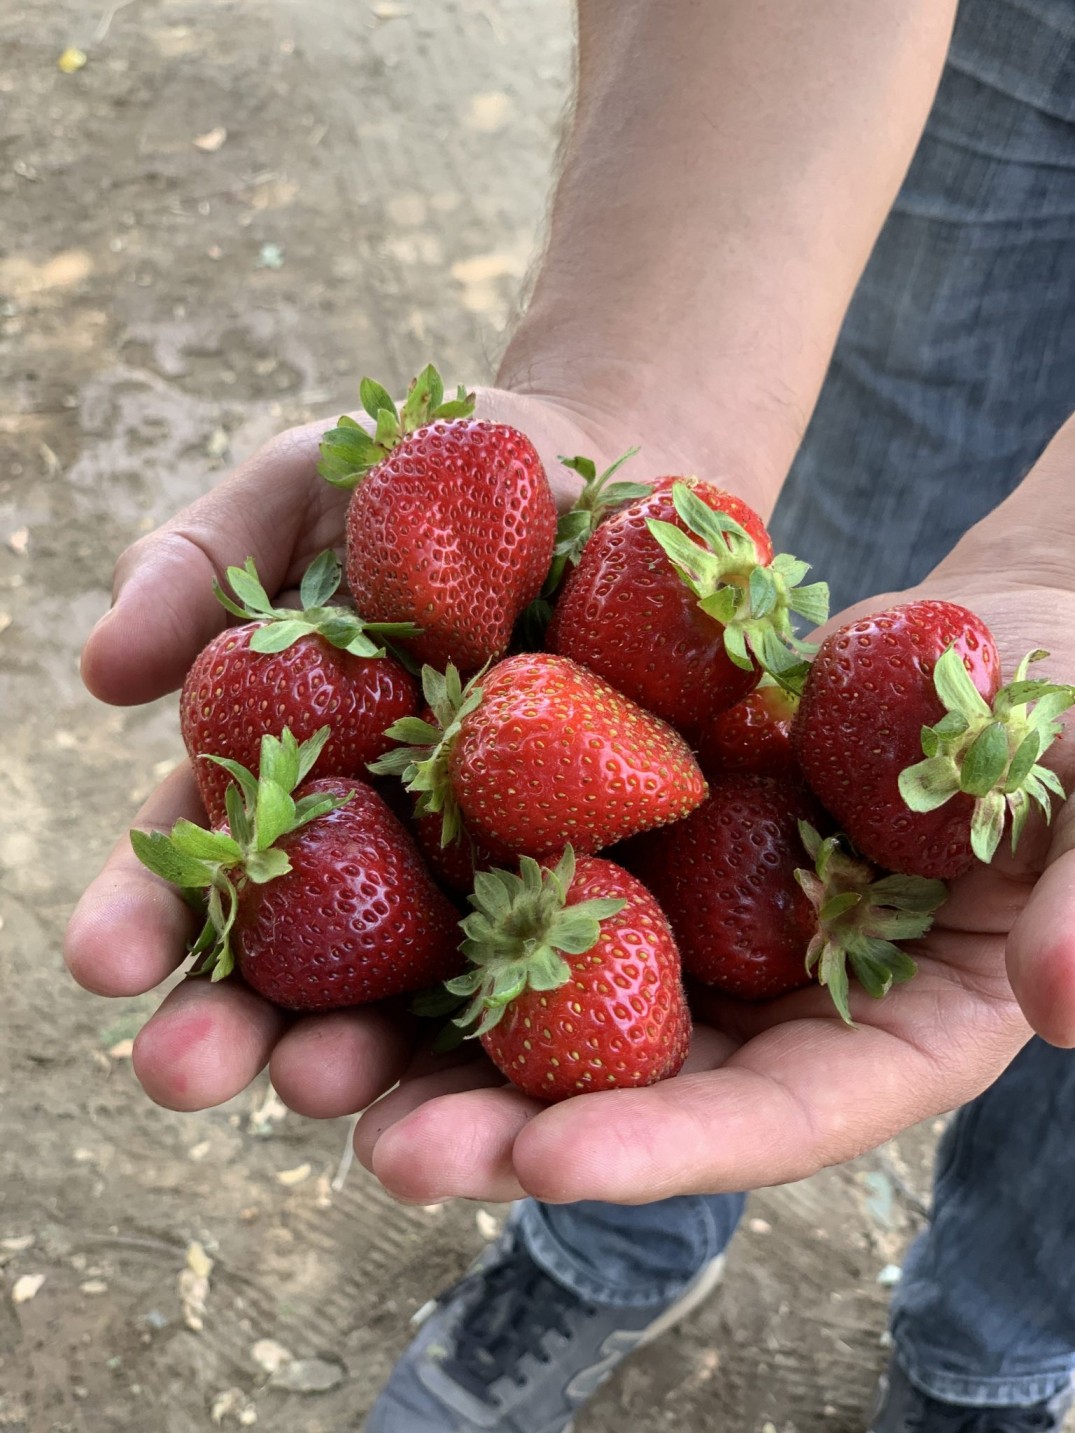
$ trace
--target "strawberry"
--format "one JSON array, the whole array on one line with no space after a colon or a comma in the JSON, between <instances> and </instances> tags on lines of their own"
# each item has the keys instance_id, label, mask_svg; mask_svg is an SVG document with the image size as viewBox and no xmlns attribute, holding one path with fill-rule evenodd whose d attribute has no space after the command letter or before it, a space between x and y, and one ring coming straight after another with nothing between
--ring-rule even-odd
<instances>
[{"instance_id":1,"label":"strawberry","mask_svg":"<svg viewBox=\"0 0 1075 1433\"><path fill-rule=\"evenodd\" d=\"M326 1010L355 1005L418 989L452 974L461 964L456 911L429 878L410 836L370 787L336 777L305 780L330 734L327 726L301 746L287 729L279 739L267 734L261 742L258 778L233 760L213 758L238 783L227 787L229 828L210 832L185 820L177 822L170 835L131 831L133 850L150 870L185 889L208 891L207 920L191 952L202 960L198 970L217 980L229 974L236 962L245 980L270 1001L292 1010Z\"/></svg>"},{"instance_id":2,"label":"strawberry","mask_svg":"<svg viewBox=\"0 0 1075 1433\"><path fill-rule=\"evenodd\" d=\"M465 895L473 890L475 873L496 867L515 864L517 858L508 850L475 840L465 825L461 826L455 840L447 843L443 840L443 812L429 813L417 817L414 823L417 844L428 867L439 882L450 891Z\"/></svg>"},{"instance_id":3,"label":"strawberry","mask_svg":"<svg viewBox=\"0 0 1075 1433\"><path fill-rule=\"evenodd\" d=\"M698 745L698 761L708 780L729 772L741 772L790 779L798 776L798 765L791 739L793 721L799 699L766 675L752 693L734 706L710 718L701 729Z\"/></svg>"},{"instance_id":4,"label":"strawberry","mask_svg":"<svg viewBox=\"0 0 1075 1433\"><path fill-rule=\"evenodd\" d=\"M845 626L824 640L806 681L793 735L800 765L813 790L862 853L879 865L909 874L951 879L967 871L977 858L988 863L997 849L1009 811L1015 845L1033 801L1049 816L1051 793L1064 797L1056 774L1036 762L1060 731L1059 717L1075 699L1075 688L1026 679L1028 664L1047 654L1033 652L1020 666L1012 684L1002 688L1000 662L994 639L983 622L965 608L948 602L924 600L889 609Z\"/></svg>"},{"instance_id":5,"label":"strawberry","mask_svg":"<svg viewBox=\"0 0 1075 1433\"><path fill-rule=\"evenodd\" d=\"M945 894L943 883L882 874L850 854L835 835L823 841L811 823L813 804L804 788L749 774L731 774L713 781L709 798L681 823L630 842L618 853L668 913L688 975L741 999L771 998L810 983L815 967L844 1019L849 1021L847 963L871 995L879 996L914 973L914 962L892 942L924 934Z\"/></svg>"},{"instance_id":6,"label":"strawberry","mask_svg":"<svg viewBox=\"0 0 1075 1433\"><path fill-rule=\"evenodd\" d=\"M737 703L753 689L765 668L788 683L801 679L803 646L793 634L790 614L797 611L816 623L827 615L826 585L798 586L808 566L784 554L774 559L771 542L759 516L739 499L697 479L660 478L649 495L606 519L590 537L558 600L545 642L549 649L588 666L628 696L692 737L708 717Z\"/></svg>"},{"instance_id":7,"label":"strawberry","mask_svg":"<svg viewBox=\"0 0 1075 1433\"><path fill-rule=\"evenodd\" d=\"M500 870L478 875L471 903L475 911L462 922L465 938L462 949L473 969L447 983L450 993L473 998L457 1024L471 1026L492 1061L515 1085L533 1097L550 1102L593 1091L644 1086L677 1074L687 1054L690 1025L675 942L663 913L645 888L625 870L602 858L576 857L569 846L555 867L542 869L535 860L523 858L518 875Z\"/></svg>"},{"instance_id":8,"label":"strawberry","mask_svg":"<svg viewBox=\"0 0 1075 1433\"><path fill-rule=\"evenodd\" d=\"M463 821L476 841L523 855L556 855L569 843L586 855L637 832L682 818L705 797L705 781L687 745L670 727L635 705L589 671L564 658L544 653L512 656L463 687L454 666L443 676L426 667L422 686L436 722L410 717L393 724L388 735L408 745L388 753L370 767L377 773L401 775L410 790L420 794L416 814L443 813L442 843L454 842Z\"/></svg>"},{"instance_id":9,"label":"strawberry","mask_svg":"<svg viewBox=\"0 0 1075 1433\"><path fill-rule=\"evenodd\" d=\"M355 601L371 619L419 624L423 633L409 645L418 659L443 669L450 661L469 673L506 650L517 617L539 595L552 559L557 519L552 494L538 454L527 438L509 426L472 419L473 400L464 393L444 404L441 377L430 366L416 379L400 412L382 387L366 378L361 385L362 402L377 426L374 436L346 417L323 441L320 472L337 486L354 488L347 515L347 579Z\"/></svg>"},{"instance_id":10,"label":"strawberry","mask_svg":"<svg viewBox=\"0 0 1075 1433\"><path fill-rule=\"evenodd\" d=\"M289 730L302 742L329 720L333 733L317 763L317 775L364 776L366 764L392 746L384 731L393 721L418 710L418 683L369 636L400 637L415 629L397 624L368 624L348 608L325 605L338 589L341 568L333 553L325 552L308 569L301 586L302 611L273 608L251 562L228 569L228 580L239 601L232 601L217 584L217 596L231 614L248 619L244 626L227 628L202 650L187 674L179 703L182 738L192 758L203 752L226 757L256 771L262 734ZM194 761L194 776L211 823L223 822L228 773L216 763Z\"/></svg>"}]
</instances>

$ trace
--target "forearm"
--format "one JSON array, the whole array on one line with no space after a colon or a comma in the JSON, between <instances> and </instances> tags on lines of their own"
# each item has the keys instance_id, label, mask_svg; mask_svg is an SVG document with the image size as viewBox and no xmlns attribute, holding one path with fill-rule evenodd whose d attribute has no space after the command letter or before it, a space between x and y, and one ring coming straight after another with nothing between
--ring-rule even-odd
<instances>
[{"instance_id":1,"label":"forearm","mask_svg":"<svg viewBox=\"0 0 1075 1433\"><path fill-rule=\"evenodd\" d=\"M663 449L705 476L721 478L768 512L777 495L816 399L845 309L920 136L942 68L955 0L706 0L624 5L618 0L579 0L579 97L552 214L548 246L530 305L503 359L500 382L517 390L579 401L612 415L627 440L659 422Z\"/></svg>"}]
</instances>

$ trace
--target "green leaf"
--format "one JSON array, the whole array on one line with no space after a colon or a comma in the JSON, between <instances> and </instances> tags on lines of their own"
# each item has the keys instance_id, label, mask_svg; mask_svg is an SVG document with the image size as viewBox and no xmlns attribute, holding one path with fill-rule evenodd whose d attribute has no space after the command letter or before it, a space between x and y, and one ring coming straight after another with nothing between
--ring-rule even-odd
<instances>
[{"instance_id":1,"label":"green leaf","mask_svg":"<svg viewBox=\"0 0 1075 1433\"><path fill-rule=\"evenodd\" d=\"M285 786L286 790L291 791L307 777L313 768L331 736L331 728L327 723L297 747L295 776L291 786ZM290 737L290 732L285 728L285 737Z\"/></svg>"},{"instance_id":2,"label":"green leaf","mask_svg":"<svg viewBox=\"0 0 1075 1433\"><path fill-rule=\"evenodd\" d=\"M309 636L314 630L309 623L296 616L296 619L275 621L257 629L250 637L249 648L257 653L266 655L280 652L291 646L302 637Z\"/></svg>"},{"instance_id":3,"label":"green leaf","mask_svg":"<svg viewBox=\"0 0 1075 1433\"><path fill-rule=\"evenodd\" d=\"M992 722L981 730L964 755L960 773L960 789L970 795L984 796L998 785L1008 766L1008 744L1006 730L1000 722Z\"/></svg>"},{"instance_id":4,"label":"green leaf","mask_svg":"<svg viewBox=\"0 0 1075 1433\"><path fill-rule=\"evenodd\" d=\"M934 670L934 684L937 694L947 711L959 711L969 721L991 717L991 709L974 685L961 657L954 646L949 646L939 659Z\"/></svg>"},{"instance_id":5,"label":"green leaf","mask_svg":"<svg viewBox=\"0 0 1075 1433\"><path fill-rule=\"evenodd\" d=\"M243 567L232 566L227 569L227 577L229 584L250 615L273 615L274 609L271 602L257 575L253 560L248 556Z\"/></svg>"},{"instance_id":6,"label":"green leaf","mask_svg":"<svg viewBox=\"0 0 1075 1433\"><path fill-rule=\"evenodd\" d=\"M256 799L257 781L251 772L239 763L231 759L211 754L202 754L199 759L211 761L226 771L238 785L249 804L252 805Z\"/></svg>"},{"instance_id":7,"label":"green leaf","mask_svg":"<svg viewBox=\"0 0 1075 1433\"><path fill-rule=\"evenodd\" d=\"M706 504L687 483L674 483L672 490L673 503L678 514L689 530L703 541L712 552L719 555L735 550L736 544L730 539L738 539L740 548L745 543L756 558L756 547L746 530L727 514Z\"/></svg>"},{"instance_id":8,"label":"green leaf","mask_svg":"<svg viewBox=\"0 0 1075 1433\"><path fill-rule=\"evenodd\" d=\"M903 910L932 914L946 900L948 892L944 882L921 877L892 874L875 881L870 888L870 895L875 901Z\"/></svg>"},{"instance_id":9,"label":"green leaf","mask_svg":"<svg viewBox=\"0 0 1075 1433\"><path fill-rule=\"evenodd\" d=\"M1020 788L1034 766L1041 751L1041 738L1037 730L1031 729L1018 747L1009 767L1005 784L1005 791L1014 791Z\"/></svg>"},{"instance_id":10,"label":"green leaf","mask_svg":"<svg viewBox=\"0 0 1075 1433\"><path fill-rule=\"evenodd\" d=\"M759 565L752 571L748 580L749 607L751 616L756 619L764 618L772 613L776 607L778 598L777 586L771 571Z\"/></svg>"},{"instance_id":11,"label":"green leaf","mask_svg":"<svg viewBox=\"0 0 1075 1433\"><path fill-rule=\"evenodd\" d=\"M697 596L704 597L715 591L721 581L721 564L717 557L694 541L674 525L658 519L648 518L646 522L648 530L661 547L687 585Z\"/></svg>"},{"instance_id":12,"label":"green leaf","mask_svg":"<svg viewBox=\"0 0 1075 1433\"><path fill-rule=\"evenodd\" d=\"M573 457L558 455L558 461L564 466L580 475L588 484L596 479L597 472L596 465L592 459L581 455Z\"/></svg>"},{"instance_id":13,"label":"green leaf","mask_svg":"<svg viewBox=\"0 0 1075 1433\"><path fill-rule=\"evenodd\" d=\"M145 832L135 829L130 832L131 844L138 859L151 871L175 885L187 888L200 888L210 886L213 879L213 869L208 863L186 854L176 848L169 837L159 832Z\"/></svg>"},{"instance_id":14,"label":"green leaf","mask_svg":"<svg viewBox=\"0 0 1075 1433\"><path fill-rule=\"evenodd\" d=\"M263 776L259 781L255 818L256 846L258 851L263 852L273 845L278 838L292 829L295 815L295 804L288 792L274 781Z\"/></svg>"},{"instance_id":15,"label":"green leaf","mask_svg":"<svg viewBox=\"0 0 1075 1433\"><path fill-rule=\"evenodd\" d=\"M248 855L245 867L246 873L250 880L257 884L263 884L288 873L292 868L286 853L277 848L259 850Z\"/></svg>"},{"instance_id":16,"label":"green leaf","mask_svg":"<svg viewBox=\"0 0 1075 1433\"><path fill-rule=\"evenodd\" d=\"M441 405L444 396L443 383L437 370L431 365L427 365L412 382L401 412L402 426L404 432L412 431L428 422L433 411Z\"/></svg>"},{"instance_id":17,"label":"green leaf","mask_svg":"<svg viewBox=\"0 0 1075 1433\"><path fill-rule=\"evenodd\" d=\"M906 805L914 812L927 812L937 809L959 791L959 775L954 762L948 757L938 756L929 758L902 771L898 780L900 793Z\"/></svg>"},{"instance_id":18,"label":"green leaf","mask_svg":"<svg viewBox=\"0 0 1075 1433\"><path fill-rule=\"evenodd\" d=\"M399 419L394 408L390 409L385 408L378 413L374 437L374 441L378 448L385 453L391 451L398 443L401 437Z\"/></svg>"},{"instance_id":19,"label":"green leaf","mask_svg":"<svg viewBox=\"0 0 1075 1433\"><path fill-rule=\"evenodd\" d=\"M237 841L225 833L211 831L180 817L172 828L171 840L175 849L182 854L202 861L221 862L225 864L233 863L241 859L242 851Z\"/></svg>"},{"instance_id":20,"label":"green leaf","mask_svg":"<svg viewBox=\"0 0 1075 1433\"><path fill-rule=\"evenodd\" d=\"M250 615L243 606L238 603L231 597L227 593L216 578L214 578L212 588L214 595L219 603L231 614L244 620L249 620Z\"/></svg>"},{"instance_id":21,"label":"green leaf","mask_svg":"<svg viewBox=\"0 0 1075 1433\"><path fill-rule=\"evenodd\" d=\"M384 387L369 377L363 377L359 387L360 400L366 413L376 422L382 409L396 416L396 406L394 400Z\"/></svg>"},{"instance_id":22,"label":"green leaf","mask_svg":"<svg viewBox=\"0 0 1075 1433\"><path fill-rule=\"evenodd\" d=\"M342 578L341 565L333 549L327 549L318 555L309 566L303 576L300 587L300 599L304 609L323 606L338 590Z\"/></svg>"},{"instance_id":23,"label":"green leaf","mask_svg":"<svg viewBox=\"0 0 1075 1433\"><path fill-rule=\"evenodd\" d=\"M995 853L1002 836L1007 808L1005 798L998 792L992 792L976 801L971 823L971 847L978 859L988 864Z\"/></svg>"},{"instance_id":24,"label":"green leaf","mask_svg":"<svg viewBox=\"0 0 1075 1433\"><path fill-rule=\"evenodd\" d=\"M828 989L836 1009L847 1025L853 1025L849 1007L849 985L844 952L840 947L831 943L826 943L821 953L818 969L818 981Z\"/></svg>"},{"instance_id":25,"label":"green leaf","mask_svg":"<svg viewBox=\"0 0 1075 1433\"><path fill-rule=\"evenodd\" d=\"M969 729L969 723L967 719L962 713L955 711L949 711L931 730L936 733L938 738L961 735Z\"/></svg>"},{"instance_id":26,"label":"green leaf","mask_svg":"<svg viewBox=\"0 0 1075 1433\"><path fill-rule=\"evenodd\" d=\"M259 759L259 786L267 782L274 783L288 793L297 785L299 772L299 756L297 742L289 728L284 728L279 738L269 733L263 734L260 744Z\"/></svg>"},{"instance_id":27,"label":"green leaf","mask_svg":"<svg viewBox=\"0 0 1075 1433\"><path fill-rule=\"evenodd\" d=\"M744 670L752 670L754 665L753 661L747 650L746 637L741 627L734 624L728 624L724 630L724 638L725 650L734 664Z\"/></svg>"},{"instance_id":28,"label":"green leaf","mask_svg":"<svg viewBox=\"0 0 1075 1433\"><path fill-rule=\"evenodd\" d=\"M715 621L726 627L731 623L742 600L742 590L731 584L719 588L715 593L702 599L699 603L700 609Z\"/></svg>"},{"instance_id":29,"label":"green leaf","mask_svg":"<svg viewBox=\"0 0 1075 1433\"><path fill-rule=\"evenodd\" d=\"M244 847L249 844L252 834L250 824L244 806L240 787L235 782L228 782L224 795L229 829L237 843Z\"/></svg>"},{"instance_id":30,"label":"green leaf","mask_svg":"<svg viewBox=\"0 0 1075 1433\"><path fill-rule=\"evenodd\" d=\"M863 898L860 893L853 891L847 891L833 896L824 903L819 912L819 919L826 923L834 921L860 904Z\"/></svg>"},{"instance_id":31,"label":"green leaf","mask_svg":"<svg viewBox=\"0 0 1075 1433\"><path fill-rule=\"evenodd\" d=\"M791 610L802 616L813 626L819 626L828 620L830 601L829 585L825 582L819 582L803 587L793 587L789 594L788 603Z\"/></svg>"}]
</instances>

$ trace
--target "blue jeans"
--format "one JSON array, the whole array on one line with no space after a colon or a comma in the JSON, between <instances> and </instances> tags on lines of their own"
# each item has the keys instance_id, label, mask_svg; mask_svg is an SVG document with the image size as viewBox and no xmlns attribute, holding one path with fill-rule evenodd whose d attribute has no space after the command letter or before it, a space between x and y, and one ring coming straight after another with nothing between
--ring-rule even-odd
<instances>
[{"instance_id":1,"label":"blue jeans","mask_svg":"<svg viewBox=\"0 0 1075 1433\"><path fill-rule=\"evenodd\" d=\"M834 611L863 596L900 589L922 579L960 536L1016 485L1075 405L1075 0L964 0L940 89L921 144L849 310L820 400L775 517L776 540L812 562L833 587ZM966 1404L1029 1404L1054 1394L1075 1370L1075 1055L1034 1040L991 1089L953 1117L938 1153L932 1221L910 1252L893 1306L892 1328L898 1354L914 1382L937 1399ZM585 1203L555 1207L525 1201L516 1214L531 1253L546 1271L590 1301L655 1306L667 1302L728 1242L743 1208L743 1195L677 1198L637 1208Z\"/></svg>"}]
</instances>

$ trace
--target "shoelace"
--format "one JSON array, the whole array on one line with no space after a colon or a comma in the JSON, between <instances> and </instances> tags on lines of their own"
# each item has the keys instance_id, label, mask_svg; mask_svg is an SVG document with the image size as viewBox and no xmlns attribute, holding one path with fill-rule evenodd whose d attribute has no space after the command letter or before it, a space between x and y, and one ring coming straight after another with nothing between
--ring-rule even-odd
<instances>
[{"instance_id":1,"label":"shoelace","mask_svg":"<svg viewBox=\"0 0 1075 1433\"><path fill-rule=\"evenodd\" d=\"M456 1333L453 1354L441 1365L451 1379L485 1402L491 1384L507 1376L521 1386L526 1381L519 1364L527 1353L541 1362L549 1362L543 1339L552 1332L571 1338L573 1317L581 1311L577 1298L541 1271L523 1252L512 1250L505 1259L488 1270L469 1274L444 1296L447 1302L455 1293L465 1297L469 1286L483 1285L482 1294L463 1320Z\"/></svg>"}]
</instances>

